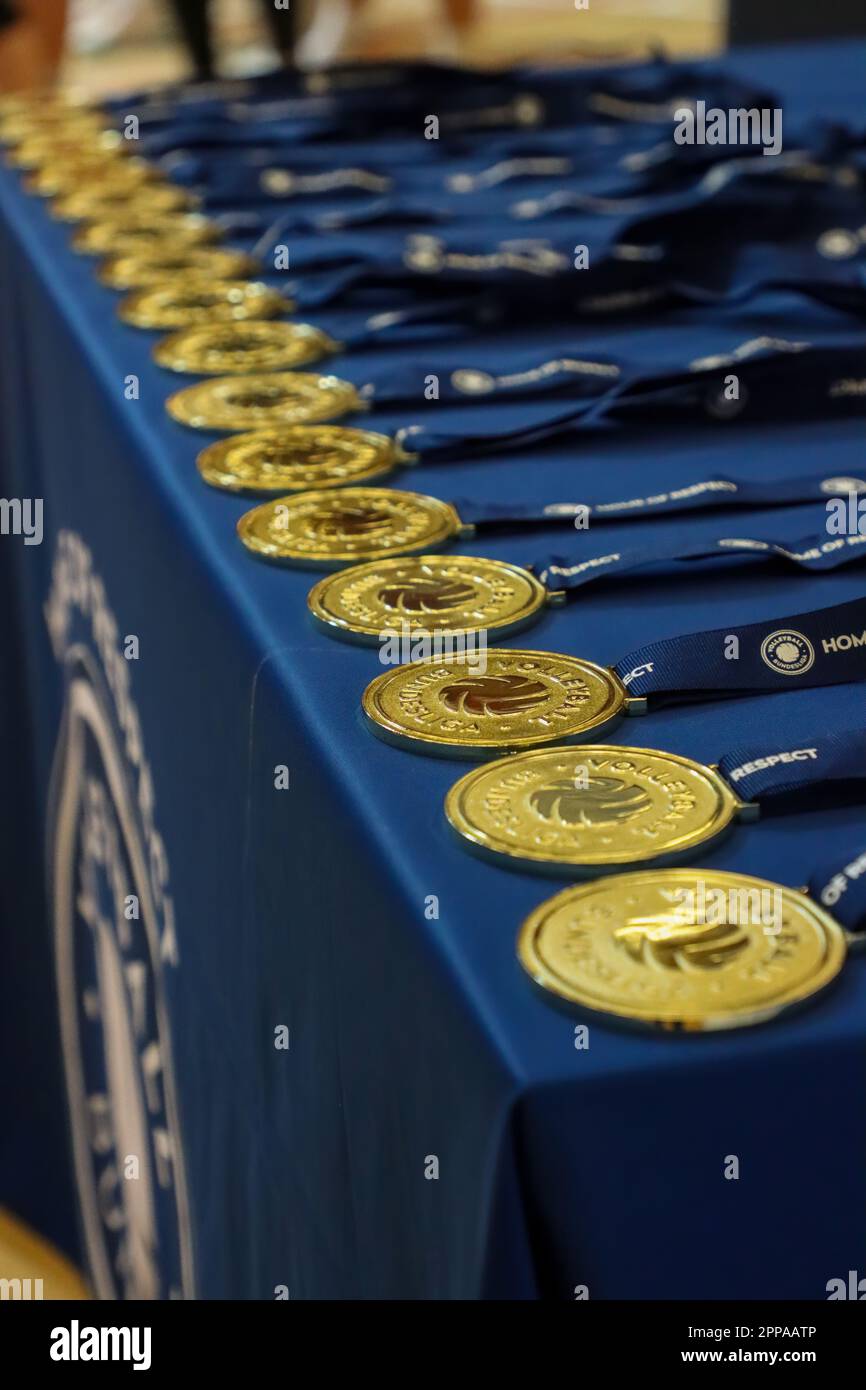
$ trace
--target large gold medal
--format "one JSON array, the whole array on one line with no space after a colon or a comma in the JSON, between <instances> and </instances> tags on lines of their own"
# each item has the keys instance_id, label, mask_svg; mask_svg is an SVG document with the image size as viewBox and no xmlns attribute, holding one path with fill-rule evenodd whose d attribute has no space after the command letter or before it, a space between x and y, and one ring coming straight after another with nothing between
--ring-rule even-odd
<instances>
[{"instance_id":1,"label":"large gold medal","mask_svg":"<svg viewBox=\"0 0 866 1390\"><path fill-rule=\"evenodd\" d=\"M801 892L742 874L699 869L691 870L654 870L618 876L567 889L542 904L524 921L517 944L521 964L540 987L580 1007L631 1023L670 1030L709 1031L760 1023L818 994L836 977L846 960L846 936L831 917Z\"/></svg>"},{"instance_id":2,"label":"large gold medal","mask_svg":"<svg viewBox=\"0 0 866 1390\"><path fill-rule=\"evenodd\" d=\"M688 758L651 749L598 745L527 751L474 770L457 781L446 797L445 810L448 821L470 848L503 864L573 877L639 865L672 863L692 856L708 842L721 837L744 808L717 771Z\"/></svg>"},{"instance_id":3,"label":"large gold medal","mask_svg":"<svg viewBox=\"0 0 866 1390\"><path fill-rule=\"evenodd\" d=\"M394 629L406 634L411 642L425 635L483 632L500 637L513 633L534 620L548 599L547 591L528 570L506 562L470 556L425 556L373 561L319 580L308 596L308 606L316 622L332 637L372 644L380 642L383 631Z\"/></svg>"},{"instance_id":4,"label":"large gold medal","mask_svg":"<svg viewBox=\"0 0 866 1390\"><path fill-rule=\"evenodd\" d=\"M154 358L161 367L180 373L206 375L242 374L287 370L317 362L335 350L337 345L321 330L306 324L253 321L215 327L209 323L179 331L160 341L154 349Z\"/></svg>"},{"instance_id":5,"label":"large gold medal","mask_svg":"<svg viewBox=\"0 0 866 1390\"><path fill-rule=\"evenodd\" d=\"M168 398L165 409L178 422L197 429L218 432L236 432L330 420L365 408L353 385L338 378L298 372L286 372L216 378L184 388Z\"/></svg>"},{"instance_id":6,"label":"large gold medal","mask_svg":"<svg viewBox=\"0 0 866 1390\"><path fill-rule=\"evenodd\" d=\"M163 213L151 216L137 206L128 213L97 222L93 220L77 230L71 241L72 249L79 253L91 255L136 255L140 250L176 252L179 247L211 243L222 239L222 231L216 223L198 213Z\"/></svg>"},{"instance_id":7,"label":"large gold medal","mask_svg":"<svg viewBox=\"0 0 866 1390\"><path fill-rule=\"evenodd\" d=\"M547 744L582 739L614 725L628 708L626 689L612 671L574 657L541 651L480 649L475 661L468 658L414 661L391 669L374 679L362 694L362 709L376 735L413 751L476 759Z\"/></svg>"},{"instance_id":8,"label":"large gold medal","mask_svg":"<svg viewBox=\"0 0 866 1390\"><path fill-rule=\"evenodd\" d=\"M386 556L427 549L453 535L458 520L450 505L430 496L387 489L357 487L340 491L322 490L298 494L263 504L240 517L237 533L246 547L265 560L313 568L338 569L374 555Z\"/></svg>"},{"instance_id":9,"label":"large gold medal","mask_svg":"<svg viewBox=\"0 0 866 1390\"><path fill-rule=\"evenodd\" d=\"M294 491L341 487L366 481L391 471L401 456L399 448L389 437L372 432L330 425L292 426L237 435L213 444L201 451L196 462L202 478L212 486L234 493L263 496L279 496Z\"/></svg>"},{"instance_id":10,"label":"large gold medal","mask_svg":"<svg viewBox=\"0 0 866 1390\"><path fill-rule=\"evenodd\" d=\"M293 305L281 293L258 281L236 280L216 281L192 277L182 281L171 280L130 293L118 305L118 315L126 324L143 329L174 329L196 324L212 324L236 320L273 318L288 312Z\"/></svg>"},{"instance_id":11,"label":"large gold medal","mask_svg":"<svg viewBox=\"0 0 866 1390\"><path fill-rule=\"evenodd\" d=\"M173 281L183 288L191 281L200 283L203 278L210 281L229 281L260 272L260 265L244 252L217 246L195 245L176 248L160 247L138 250L135 254L110 257L99 266L98 279L108 287L121 290L145 289Z\"/></svg>"}]
</instances>

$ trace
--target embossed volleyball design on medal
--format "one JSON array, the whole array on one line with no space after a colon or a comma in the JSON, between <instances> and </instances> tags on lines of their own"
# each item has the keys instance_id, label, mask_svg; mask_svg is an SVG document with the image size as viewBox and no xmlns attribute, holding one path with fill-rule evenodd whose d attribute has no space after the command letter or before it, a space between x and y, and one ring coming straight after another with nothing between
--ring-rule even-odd
<instances>
[{"instance_id":1,"label":"embossed volleyball design on medal","mask_svg":"<svg viewBox=\"0 0 866 1390\"><path fill-rule=\"evenodd\" d=\"M285 372L219 377L183 388L169 397L165 404L168 414L180 423L197 429L218 432L244 432L264 428L327 421L364 408L354 386L336 377L296 372Z\"/></svg>"},{"instance_id":2,"label":"embossed volleyball design on medal","mask_svg":"<svg viewBox=\"0 0 866 1390\"><path fill-rule=\"evenodd\" d=\"M160 341L153 350L154 360L166 369L185 374L217 375L286 370L316 362L336 351L336 344L320 330L310 325L252 320L219 327L206 324L180 331Z\"/></svg>"},{"instance_id":3,"label":"embossed volleyball design on medal","mask_svg":"<svg viewBox=\"0 0 866 1390\"><path fill-rule=\"evenodd\" d=\"M315 621L332 637L371 644L380 642L382 630L407 627L410 638L423 634L449 633L464 634L482 631L494 637L502 637L532 623L546 604L548 592L530 572L515 564L478 557L425 555L415 558L375 561L323 579L310 592L307 605Z\"/></svg>"},{"instance_id":4,"label":"embossed volleyball design on medal","mask_svg":"<svg viewBox=\"0 0 866 1390\"><path fill-rule=\"evenodd\" d=\"M615 724L625 710L627 692L613 673L588 661L553 653L513 649L487 652L483 674L464 658L415 662L395 667L372 680L362 695L362 710L372 731L383 739L414 751L464 758L486 758L546 744L583 739Z\"/></svg>"},{"instance_id":5,"label":"embossed volleyball design on medal","mask_svg":"<svg viewBox=\"0 0 866 1390\"><path fill-rule=\"evenodd\" d=\"M189 325L272 318L288 312L293 305L281 294L258 281L238 280L217 281L204 278L191 277L180 282L172 279L128 294L118 306L118 315L123 322L142 329L164 329L181 328Z\"/></svg>"},{"instance_id":6,"label":"embossed volleyball design on medal","mask_svg":"<svg viewBox=\"0 0 866 1390\"><path fill-rule=\"evenodd\" d=\"M503 637L533 621L549 596L532 574L515 564L468 555L448 556L425 555L403 560L376 560L319 581L306 599L312 617L330 637L377 645L384 630L398 629L408 635L483 631Z\"/></svg>"},{"instance_id":7,"label":"embossed volleyball design on medal","mask_svg":"<svg viewBox=\"0 0 866 1390\"><path fill-rule=\"evenodd\" d=\"M830 915L803 893L742 874L712 870L653 870L610 877L564 890L535 909L524 922L518 938L518 956L523 967L540 988L580 1008L623 1023L679 1031L710 1031L758 1024L813 998L833 982L846 960L846 936ZM771 901L770 921L754 905Z\"/></svg>"},{"instance_id":8,"label":"embossed volleyball design on medal","mask_svg":"<svg viewBox=\"0 0 866 1390\"><path fill-rule=\"evenodd\" d=\"M571 877L612 871L635 865L673 863L692 857L701 848L725 834L744 806L715 770L686 757L650 749L596 744L529 751L485 765L460 778L446 796L445 816L466 847L501 864Z\"/></svg>"},{"instance_id":9,"label":"embossed volleyball design on medal","mask_svg":"<svg viewBox=\"0 0 866 1390\"><path fill-rule=\"evenodd\" d=\"M262 430L234 436L209 446L200 452L196 461L199 472L206 483L222 490L254 496L280 496L289 492L345 487L390 473L402 457L399 447L388 437L374 432L329 425L312 426L285 426L280 429Z\"/></svg>"},{"instance_id":10,"label":"embossed volleyball design on medal","mask_svg":"<svg viewBox=\"0 0 866 1390\"><path fill-rule=\"evenodd\" d=\"M265 503L240 517L237 533L244 545L259 557L277 563L329 569L349 565L373 555L389 555L424 550L453 536L460 522L451 506L433 497L391 489L354 487L350 489L311 491Z\"/></svg>"}]
</instances>

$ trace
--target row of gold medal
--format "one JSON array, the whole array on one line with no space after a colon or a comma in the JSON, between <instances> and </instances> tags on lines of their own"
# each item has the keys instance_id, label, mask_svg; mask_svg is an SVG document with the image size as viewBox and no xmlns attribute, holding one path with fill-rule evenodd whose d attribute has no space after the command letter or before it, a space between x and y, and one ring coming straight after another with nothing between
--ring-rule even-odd
<instances>
[{"instance_id":1,"label":"row of gold medal","mask_svg":"<svg viewBox=\"0 0 866 1390\"><path fill-rule=\"evenodd\" d=\"M398 443L380 434L324 423L365 408L354 386L335 377L306 375L293 370L339 351L341 346L310 325L277 322L292 306L285 296L248 277L259 267L246 253L219 246L220 228L199 213L193 195L164 181L95 110L61 103L4 102L0 107L0 141L31 192L50 199L53 216L76 223L74 250L105 257L98 272L103 284L128 292L118 310L125 323L147 329L174 330L154 348L155 361L168 370L217 378L174 393L166 405L171 417L195 429L244 432L203 449L197 463L206 482L231 492L275 498L241 517L238 535L250 550L267 560L335 570L313 588L308 604L329 635L370 642L401 620L413 638L445 629L502 637L538 617L549 595L530 572L505 562L433 553L464 532L454 508L433 498L391 489L352 486L413 462ZM568 743L610 728L633 705L615 672L567 655L512 649L488 652L483 676L465 661L415 661L372 680L362 700L372 730L391 741L423 751L475 758L507 754L462 776L446 797L446 817L467 845L498 862L576 877L647 863L640 827L648 817L656 827L653 863L685 859L749 814L716 771L687 758L636 747ZM847 935L825 910L802 893L740 874L720 871L648 868L572 886L536 908L520 929L519 956L530 976L548 992L610 1017L677 1030L708 1030L760 1022L817 993L839 974L846 957ZM680 903L768 891L782 897L781 931L716 917L698 923Z\"/></svg>"}]
</instances>

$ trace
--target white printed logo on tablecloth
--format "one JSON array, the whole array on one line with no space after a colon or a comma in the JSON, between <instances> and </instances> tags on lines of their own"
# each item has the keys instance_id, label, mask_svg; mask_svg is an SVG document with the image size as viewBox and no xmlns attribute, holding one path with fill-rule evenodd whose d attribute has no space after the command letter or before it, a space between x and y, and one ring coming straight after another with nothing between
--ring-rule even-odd
<instances>
[{"instance_id":1,"label":"white printed logo on tablecloth","mask_svg":"<svg viewBox=\"0 0 866 1390\"><path fill-rule=\"evenodd\" d=\"M155 823L155 794L117 626L87 546L74 532L60 532L45 613L54 651L66 674L65 706L51 785L49 858L60 1019L76 1176L89 1268L97 1297L105 1299L188 1298L194 1296L192 1242L166 1001L166 981L178 963L166 849Z\"/></svg>"}]
</instances>

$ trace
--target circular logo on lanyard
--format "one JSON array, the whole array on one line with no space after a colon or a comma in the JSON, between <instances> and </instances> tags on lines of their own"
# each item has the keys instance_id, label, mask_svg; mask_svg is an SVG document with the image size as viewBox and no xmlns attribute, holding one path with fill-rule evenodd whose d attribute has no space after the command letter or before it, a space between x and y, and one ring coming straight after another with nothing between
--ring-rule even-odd
<instances>
[{"instance_id":1,"label":"circular logo on lanyard","mask_svg":"<svg viewBox=\"0 0 866 1390\"><path fill-rule=\"evenodd\" d=\"M194 1297L192 1245L166 994L166 976L176 964L172 903L167 891L168 867L164 846L153 824L154 793L134 706L118 678L126 663L116 646L112 663L105 665L107 621L113 622L98 578L77 589L78 601L93 605L91 634L77 632L82 614L58 601L58 563L47 611L54 644L66 672L66 699L51 788L49 860L58 1000L74 1163L89 1273L98 1298L145 1300Z\"/></svg>"},{"instance_id":2,"label":"circular logo on lanyard","mask_svg":"<svg viewBox=\"0 0 866 1390\"><path fill-rule=\"evenodd\" d=\"M761 646L761 658L773 670L781 674L795 676L803 674L811 668L815 659L814 647L807 637L795 630L783 629L772 633L765 638Z\"/></svg>"}]
</instances>

